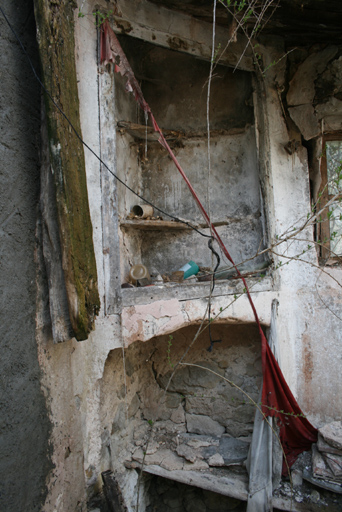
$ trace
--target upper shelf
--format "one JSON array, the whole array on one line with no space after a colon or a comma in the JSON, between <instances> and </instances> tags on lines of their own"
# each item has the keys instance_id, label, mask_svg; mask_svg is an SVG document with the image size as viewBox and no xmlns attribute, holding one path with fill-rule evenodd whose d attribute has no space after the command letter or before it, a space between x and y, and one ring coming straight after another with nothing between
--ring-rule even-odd
<instances>
[{"instance_id":1,"label":"upper shelf","mask_svg":"<svg viewBox=\"0 0 342 512\"><path fill-rule=\"evenodd\" d=\"M131 135L135 138L155 142L160 138L160 134L151 127L130 122L126 121L119 121L117 124L119 130L127 131ZM171 130L163 130L164 137L168 140L176 140L181 138L185 136L184 132L177 131Z\"/></svg>"},{"instance_id":2,"label":"upper shelf","mask_svg":"<svg viewBox=\"0 0 342 512\"><path fill-rule=\"evenodd\" d=\"M151 142L157 142L160 137L159 133L155 131L152 127L138 124L127 121L118 121L117 126L118 130L124 133L127 132L136 139ZM183 139L200 138L207 137L207 132L203 131L197 132L187 132L163 129L162 131L166 140L171 141L175 141ZM220 135L237 135L245 132L247 126L243 128L235 128L227 130L222 129L214 130L210 130L210 136L213 137Z\"/></svg>"},{"instance_id":3,"label":"upper shelf","mask_svg":"<svg viewBox=\"0 0 342 512\"><path fill-rule=\"evenodd\" d=\"M152 220L126 220L121 222L120 223L120 227L126 229L153 230L173 229L178 230L188 230L192 228L186 224L179 222L174 221Z\"/></svg>"},{"instance_id":4,"label":"upper shelf","mask_svg":"<svg viewBox=\"0 0 342 512\"><path fill-rule=\"evenodd\" d=\"M124 229L128 229L151 230L189 230L194 228L199 229L208 229L207 225L203 223L200 224L184 219L184 222L172 221L157 220L145 219L127 219L120 222L120 227ZM228 224L227 220L214 222L211 224L215 227L223 226Z\"/></svg>"}]
</instances>

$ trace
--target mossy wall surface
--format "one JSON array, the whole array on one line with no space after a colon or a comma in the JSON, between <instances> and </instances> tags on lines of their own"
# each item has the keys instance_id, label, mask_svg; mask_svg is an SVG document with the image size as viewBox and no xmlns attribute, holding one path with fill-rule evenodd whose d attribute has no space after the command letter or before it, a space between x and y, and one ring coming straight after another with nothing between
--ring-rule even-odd
<instances>
[{"instance_id":1,"label":"mossy wall surface","mask_svg":"<svg viewBox=\"0 0 342 512\"><path fill-rule=\"evenodd\" d=\"M46 95L46 108L47 112L51 163L55 186L59 229L62 251L62 261L71 323L77 340L85 340L93 326L94 317L100 306L97 284L97 275L92 234L92 227L89 210L83 146L66 119ZM35 12L37 27L37 33L44 84L54 100L67 116L77 133L81 134L74 48L74 12L75 4L69 0L35 0Z\"/></svg>"}]
</instances>

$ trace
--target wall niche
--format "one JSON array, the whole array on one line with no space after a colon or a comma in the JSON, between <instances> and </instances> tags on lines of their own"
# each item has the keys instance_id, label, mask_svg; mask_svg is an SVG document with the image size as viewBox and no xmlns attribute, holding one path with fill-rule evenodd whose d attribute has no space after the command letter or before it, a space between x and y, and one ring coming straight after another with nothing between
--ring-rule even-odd
<instances>
[{"instance_id":1,"label":"wall niche","mask_svg":"<svg viewBox=\"0 0 342 512\"><path fill-rule=\"evenodd\" d=\"M256 253L264 238L262 205L260 189L254 118L252 76L247 72L217 65L211 87L210 116L211 142L211 173L208 173L206 104L209 63L180 52L166 49L126 36L119 36L120 42L159 125L163 130L171 147L210 216L222 239L236 262L249 258ZM186 185L167 152L157 141L149 122L145 125L144 113L139 109L132 95L125 91L125 78L115 74L115 118L117 125L117 173L123 181L142 196L166 212L191 222L208 235L209 231ZM121 273L124 282L131 265L144 263L152 274L176 271L191 259L201 267L210 267L212 262L206 239L184 225L176 222L157 211L153 214L162 218L155 222L129 220L129 215L133 206L141 202L131 192L120 187L118 195L118 208L121 244ZM256 263L264 261L260 256ZM228 264L222 260L221 265Z\"/></svg>"},{"instance_id":2,"label":"wall niche","mask_svg":"<svg viewBox=\"0 0 342 512\"><path fill-rule=\"evenodd\" d=\"M223 495L226 484L222 483L228 475L235 484L226 489L227 495L234 497L240 488L245 489L248 480L245 465L252 433L255 409L243 393L221 377L226 378L244 390L253 400L257 401L262 377L259 333L254 324L213 324L214 339L221 339L212 352L207 350L210 343L207 330L202 333L191 348L184 361L199 366L179 366L165 394L165 390L174 367L184 353L195 336L198 326L193 325L177 330L171 335L155 337L144 343L137 341L126 348L124 363L121 349L112 351L107 360L101 386L102 424L110 451L104 455L103 463L121 475L123 467L133 470L140 467L146 450L145 465L146 472L165 471L170 479L176 470L185 484L187 478L205 474L212 479L213 485L223 485Z\"/></svg>"}]
</instances>

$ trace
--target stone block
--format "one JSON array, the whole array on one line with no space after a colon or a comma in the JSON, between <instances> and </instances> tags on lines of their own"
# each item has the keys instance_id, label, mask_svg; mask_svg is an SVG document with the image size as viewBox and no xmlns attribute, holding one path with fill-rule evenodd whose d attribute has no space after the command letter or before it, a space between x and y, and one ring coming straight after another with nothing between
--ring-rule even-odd
<instances>
[{"instance_id":1,"label":"stone block","mask_svg":"<svg viewBox=\"0 0 342 512\"><path fill-rule=\"evenodd\" d=\"M175 393L167 393L166 395L166 399L165 403L166 407L174 409L178 408L181 403L182 399L183 401L183 396L179 394Z\"/></svg>"},{"instance_id":2,"label":"stone block","mask_svg":"<svg viewBox=\"0 0 342 512\"><path fill-rule=\"evenodd\" d=\"M309 140L320 135L321 131L320 125L318 117L316 117L314 107L310 104L307 104L294 107L289 107L288 110L290 115L292 119L295 123L303 136L307 140Z\"/></svg>"},{"instance_id":3,"label":"stone block","mask_svg":"<svg viewBox=\"0 0 342 512\"><path fill-rule=\"evenodd\" d=\"M176 450L177 454L192 463L197 459L199 454L201 453L197 450L196 450L185 444L182 444L178 446Z\"/></svg>"},{"instance_id":4,"label":"stone block","mask_svg":"<svg viewBox=\"0 0 342 512\"><path fill-rule=\"evenodd\" d=\"M205 459L209 460L215 455L219 454L222 458L226 466L234 464L242 464L246 460L248 453L249 447L249 443L233 438L223 435L220 439L219 447L212 446L208 447L202 449L202 453Z\"/></svg>"},{"instance_id":5,"label":"stone block","mask_svg":"<svg viewBox=\"0 0 342 512\"><path fill-rule=\"evenodd\" d=\"M303 474L301 470L300 469L296 469L291 472L292 483L294 487L298 487L302 485L303 481Z\"/></svg>"},{"instance_id":6,"label":"stone block","mask_svg":"<svg viewBox=\"0 0 342 512\"><path fill-rule=\"evenodd\" d=\"M331 480L333 480L334 475L330 469L327 465L323 457L317 449L316 445L312 445L312 462L313 476L316 478L321 478Z\"/></svg>"},{"instance_id":7,"label":"stone block","mask_svg":"<svg viewBox=\"0 0 342 512\"><path fill-rule=\"evenodd\" d=\"M316 103L323 103L328 96L333 96L338 97L342 91L342 58L340 57L330 63L327 68L324 72L318 79L315 83L316 92L315 99Z\"/></svg>"},{"instance_id":8,"label":"stone block","mask_svg":"<svg viewBox=\"0 0 342 512\"><path fill-rule=\"evenodd\" d=\"M342 421L336 421L326 425L319 429L319 433L327 443L336 448L342 451Z\"/></svg>"},{"instance_id":9,"label":"stone block","mask_svg":"<svg viewBox=\"0 0 342 512\"><path fill-rule=\"evenodd\" d=\"M157 441L153 440L151 440L148 444L146 451L147 456L148 455L151 455L157 452L157 451L160 447L159 443Z\"/></svg>"},{"instance_id":10,"label":"stone block","mask_svg":"<svg viewBox=\"0 0 342 512\"><path fill-rule=\"evenodd\" d=\"M249 403L248 403L241 405L234 410L234 421L241 424L249 423L253 423L254 422L255 410L255 406Z\"/></svg>"},{"instance_id":11,"label":"stone block","mask_svg":"<svg viewBox=\"0 0 342 512\"><path fill-rule=\"evenodd\" d=\"M184 462L183 458L179 457L175 453L168 449L160 449L155 452L151 454L146 454L145 459L145 465L157 465L161 467L170 471L175 470L182 470L183 468ZM144 453L142 449L138 448L132 455L132 459L140 463L142 463L144 457Z\"/></svg>"},{"instance_id":12,"label":"stone block","mask_svg":"<svg viewBox=\"0 0 342 512\"><path fill-rule=\"evenodd\" d=\"M193 367L182 367L176 371L169 387L169 391L177 392L186 395L194 393L194 390L198 388L207 390L215 388L220 381L220 377L204 369ZM213 371L223 376L225 372L213 361L198 361L197 364ZM158 378L158 384L164 389L170 379L171 372L169 372L163 376Z\"/></svg>"},{"instance_id":13,"label":"stone block","mask_svg":"<svg viewBox=\"0 0 342 512\"><path fill-rule=\"evenodd\" d=\"M320 104L316 105L315 109L317 116L319 119L324 118L328 116L341 116L342 114L342 101L334 97L331 97L327 102Z\"/></svg>"},{"instance_id":14,"label":"stone block","mask_svg":"<svg viewBox=\"0 0 342 512\"><path fill-rule=\"evenodd\" d=\"M328 62L337 54L337 47L331 46L324 49L323 51L311 54L298 68L290 83L289 89L287 95L287 101L288 105L301 105L311 103L315 96L315 80L319 74L323 72L327 66Z\"/></svg>"},{"instance_id":15,"label":"stone block","mask_svg":"<svg viewBox=\"0 0 342 512\"><path fill-rule=\"evenodd\" d=\"M131 401L131 402L128 408L128 417L130 418L134 416L137 412L140 406L140 402L139 398L137 394L135 394Z\"/></svg>"},{"instance_id":16,"label":"stone block","mask_svg":"<svg viewBox=\"0 0 342 512\"><path fill-rule=\"evenodd\" d=\"M182 405L179 405L177 409L173 411L170 418L172 422L177 423L175 424L180 424L185 422L185 414Z\"/></svg>"},{"instance_id":17,"label":"stone block","mask_svg":"<svg viewBox=\"0 0 342 512\"><path fill-rule=\"evenodd\" d=\"M163 468L170 471L179 470L183 470L184 464L184 459L180 457L170 450L163 450L164 454L165 454L160 464L158 465Z\"/></svg>"},{"instance_id":18,"label":"stone block","mask_svg":"<svg viewBox=\"0 0 342 512\"><path fill-rule=\"evenodd\" d=\"M229 405L234 405L235 402L238 402L245 399L246 398L244 394L236 388L228 384L226 384L218 391L218 395L224 399ZM243 377L239 377L239 379L234 378L233 382L240 386L242 386L244 381ZM239 382L239 384L236 383Z\"/></svg>"},{"instance_id":19,"label":"stone block","mask_svg":"<svg viewBox=\"0 0 342 512\"><path fill-rule=\"evenodd\" d=\"M198 449L202 447L215 446L219 447L220 439L219 437L215 437L204 435L198 435L187 433L183 434L180 434L179 438L181 441L194 448Z\"/></svg>"},{"instance_id":20,"label":"stone block","mask_svg":"<svg viewBox=\"0 0 342 512\"><path fill-rule=\"evenodd\" d=\"M160 464L165 456L162 449L152 454L148 455L145 456L145 464L148 465L160 465ZM140 448L139 448L132 454L132 459L140 463L142 463L144 458L144 451Z\"/></svg>"},{"instance_id":21,"label":"stone block","mask_svg":"<svg viewBox=\"0 0 342 512\"><path fill-rule=\"evenodd\" d=\"M224 460L221 454L217 453L216 453L210 457L208 461L209 466L224 466L225 464Z\"/></svg>"},{"instance_id":22,"label":"stone block","mask_svg":"<svg viewBox=\"0 0 342 512\"><path fill-rule=\"evenodd\" d=\"M246 368L247 374L250 377L257 377L259 381L261 377L261 361L258 360L258 361L253 364L247 364Z\"/></svg>"},{"instance_id":23,"label":"stone block","mask_svg":"<svg viewBox=\"0 0 342 512\"><path fill-rule=\"evenodd\" d=\"M238 369L236 368L234 369L235 371L228 367L225 372L225 377L230 381L236 385L240 387L243 385L243 376L238 373ZM225 383L225 388L231 389L235 391L236 393L240 392L235 388Z\"/></svg>"},{"instance_id":24,"label":"stone block","mask_svg":"<svg viewBox=\"0 0 342 512\"><path fill-rule=\"evenodd\" d=\"M141 404L141 408L145 419L154 421L159 420L167 420L170 418L171 412L163 403L163 398L164 392L156 385L151 385L144 388L140 394Z\"/></svg>"},{"instance_id":25,"label":"stone block","mask_svg":"<svg viewBox=\"0 0 342 512\"><path fill-rule=\"evenodd\" d=\"M206 416L191 414L186 414L186 418L187 428L188 432L198 434L209 434L219 436L225 432L225 428L216 421L212 420L210 417Z\"/></svg>"},{"instance_id":26,"label":"stone block","mask_svg":"<svg viewBox=\"0 0 342 512\"><path fill-rule=\"evenodd\" d=\"M201 471L208 470L209 468L209 466L204 460L198 459L192 463L186 461L184 464L184 470L191 471Z\"/></svg>"},{"instance_id":27,"label":"stone block","mask_svg":"<svg viewBox=\"0 0 342 512\"><path fill-rule=\"evenodd\" d=\"M187 429L185 423L181 423L177 424L173 422L169 421L158 421L154 423L155 431L156 432L165 432L165 434L170 435L176 435L181 433L185 433Z\"/></svg>"},{"instance_id":28,"label":"stone block","mask_svg":"<svg viewBox=\"0 0 342 512\"><path fill-rule=\"evenodd\" d=\"M194 396L188 396L186 399L186 412L192 414L203 415L208 416L223 424L227 423L230 419L234 417L234 406L233 408L229 402L227 405L227 401L220 398L221 397L207 396L202 397Z\"/></svg>"},{"instance_id":29,"label":"stone block","mask_svg":"<svg viewBox=\"0 0 342 512\"><path fill-rule=\"evenodd\" d=\"M326 131L342 131L342 119L340 115L326 115L328 116L324 116L324 123Z\"/></svg>"},{"instance_id":30,"label":"stone block","mask_svg":"<svg viewBox=\"0 0 342 512\"><path fill-rule=\"evenodd\" d=\"M133 438L136 442L137 441L141 442L145 437L150 427L148 423L144 421L138 426L134 429Z\"/></svg>"},{"instance_id":31,"label":"stone block","mask_svg":"<svg viewBox=\"0 0 342 512\"><path fill-rule=\"evenodd\" d=\"M342 480L342 457L341 455L333 454L325 454L324 456L326 463L327 461L328 466L333 473L335 477L339 479L340 480Z\"/></svg>"},{"instance_id":32,"label":"stone block","mask_svg":"<svg viewBox=\"0 0 342 512\"><path fill-rule=\"evenodd\" d=\"M234 438L243 437L247 437L252 434L253 430L253 423L252 421L248 423L243 423L231 422L227 423L226 428L227 433L232 437Z\"/></svg>"},{"instance_id":33,"label":"stone block","mask_svg":"<svg viewBox=\"0 0 342 512\"><path fill-rule=\"evenodd\" d=\"M118 407L113 420L111 433L112 435L116 432L122 431L126 426L126 407L124 402L120 403Z\"/></svg>"},{"instance_id":34,"label":"stone block","mask_svg":"<svg viewBox=\"0 0 342 512\"><path fill-rule=\"evenodd\" d=\"M248 453L250 443L224 435L217 437L189 434L184 434L179 436L180 444L177 448L177 454L185 458L192 463L196 460L203 459L211 466L225 466L241 464L246 460Z\"/></svg>"},{"instance_id":35,"label":"stone block","mask_svg":"<svg viewBox=\"0 0 342 512\"><path fill-rule=\"evenodd\" d=\"M336 454L342 454L342 451L339 449L334 447L325 441L323 437L319 434L318 435L317 447L320 452Z\"/></svg>"}]
</instances>

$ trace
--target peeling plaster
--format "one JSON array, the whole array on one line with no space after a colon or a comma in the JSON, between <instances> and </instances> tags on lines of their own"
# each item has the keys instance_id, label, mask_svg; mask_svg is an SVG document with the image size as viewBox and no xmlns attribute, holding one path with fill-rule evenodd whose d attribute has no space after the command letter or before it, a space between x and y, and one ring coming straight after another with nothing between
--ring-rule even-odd
<instances>
[{"instance_id":1,"label":"peeling plaster","mask_svg":"<svg viewBox=\"0 0 342 512\"><path fill-rule=\"evenodd\" d=\"M204 319L206 326L207 316L207 300L193 300L179 301L175 299L169 300L160 300L148 305L139 305L122 308L122 334L126 348L133 342L138 340L145 341L153 337L171 333L187 325L198 324ZM229 299L222 297L212 300L212 316L219 315L217 319L218 323L225 323L229 322L236 323L254 323L254 317L246 296L242 296L237 302L226 308L230 301L234 301L233 297ZM268 293L263 295L259 294L252 294L259 316L261 322L266 325L270 324L271 304L275 294L273 293Z\"/></svg>"}]
</instances>

